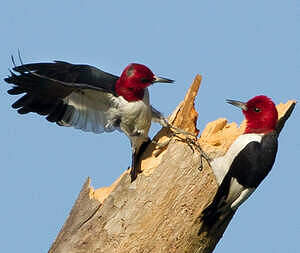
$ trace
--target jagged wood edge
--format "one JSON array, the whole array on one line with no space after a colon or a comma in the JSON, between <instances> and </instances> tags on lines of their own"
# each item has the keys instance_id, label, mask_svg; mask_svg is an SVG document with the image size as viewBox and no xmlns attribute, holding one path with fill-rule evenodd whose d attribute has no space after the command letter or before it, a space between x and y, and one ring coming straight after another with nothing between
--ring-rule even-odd
<instances>
[{"instance_id":1,"label":"jagged wood edge","mask_svg":"<svg viewBox=\"0 0 300 253\"><path fill-rule=\"evenodd\" d=\"M229 224L235 213L232 213L232 214L228 216L221 226L216 229L214 229L211 231L199 231L199 239L202 243L196 252L199 253L208 253L212 252L219 241L222 237L226 229ZM276 127L276 131L278 135L279 135L283 128L286 122L291 115L294 109L296 104L296 100L291 100L284 104L279 104L277 107L278 110L281 106L285 106L283 107L289 106L286 108L284 108L285 112L280 111L279 118ZM223 152L219 152L212 154L211 158L215 158L221 155L223 155ZM199 227L201 228L201 213L195 223L199 223ZM245 127L245 121L241 124L240 128L237 128L236 131L239 131ZM231 145L227 144L227 148ZM208 202L208 206L209 204L211 202ZM225 128L226 124L224 127Z\"/></svg>"},{"instance_id":2,"label":"jagged wood edge","mask_svg":"<svg viewBox=\"0 0 300 253\"><path fill-rule=\"evenodd\" d=\"M90 192L94 190L90 186L90 179L88 178L83 186L78 198L75 203L66 222L63 227L49 251L50 252L55 252L56 248L62 243L70 238L85 224L94 217L94 216L101 208L104 203L102 203L94 199ZM198 244L192 247L200 249L196 252L211 252L227 227L226 223L223 228L219 232L217 236L212 234L209 238L207 235L201 235L197 238L195 238L195 232L193 232L194 236L193 235L191 239L193 244ZM126 185L130 188L130 184L127 183L128 179L127 172L121 176L116 187L112 190L111 194L114 195L120 193L120 185ZM278 131L280 132L284 124L290 115L292 111L295 106L295 102L293 102L283 117L280 118L278 125ZM197 90L198 90L200 84L201 78L198 77L198 82L199 82ZM180 109L176 111L176 117L179 112L180 114ZM195 221L196 227L201 226ZM123 189L121 194L126 194ZM109 196L105 199L109 201ZM204 248L200 247L205 244ZM193 99L196 98L194 94ZM199 217L202 210L200 210ZM127 189L131 191L132 189Z\"/></svg>"},{"instance_id":3,"label":"jagged wood edge","mask_svg":"<svg viewBox=\"0 0 300 253\"><path fill-rule=\"evenodd\" d=\"M118 185L122 185L129 175L129 174L125 172L120 177L113 185L111 190L107 196L100 198L104 199L101 202L94 199L93 196L94 190L91 186L91 179L87 178L73 207L66 221L54 242L49 250L49 253L56 252L57 247L65 241L67 240L66 237L71 237L80 227L94 216L101 207L106 199L114 192L117 191ZM195 78L195 79L187 93L184 101L179 104L170 117L169 121L178 126L184 128L186 125L186 121L182 122L182 121L176 123L176 119L183 113L182 111L185 107L185 100L189 100L191 99L193 103L199 89L202 78L199 74ZM165 129L161 129L156 135L153 139L159 139L168 136L169 132ZM155 149L155 145L150 144L145 152L146 156L152 153ZM191 119L196 123L198 114L196 112L195 118ZM196 127L193 129L195 134L198 134L198 130ZM144 154L142 158L146 158ZM193 132L190 128L189 130Z\"/></svg>"}]
</instances>

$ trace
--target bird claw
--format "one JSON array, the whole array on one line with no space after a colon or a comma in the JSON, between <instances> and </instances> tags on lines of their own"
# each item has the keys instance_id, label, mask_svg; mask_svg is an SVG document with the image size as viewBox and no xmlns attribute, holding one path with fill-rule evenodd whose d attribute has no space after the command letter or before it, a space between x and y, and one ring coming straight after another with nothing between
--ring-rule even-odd
<instances>
[{"instance_id":1,"label":"bird claw","mask_svg":"<svg viewBox=\"0 0 300 253\"><path fill-rule=\"evenodd\" d=\"M173 137L175 137L180 140L180 141L185 142L192 148L189 143L190 142L192 141L191 137L196 138L196 135L188 132L176 127L171 125L172 124L168 124L167 127L167 128L171 130L171 138L161 143L157 142L159 141L152 140L152 144L153 142L156 146L157 152L155 152L154 156L157 157L170 142ZM179 135L185 135L186 137L184 138ZM186 141L186 140L190 140L191 141Z\"/></svg>"},{"instance_id":2,"label":"bird claw","mask_svg":"<svg viewBox=\"0 0 300 253\"><path fill-rule=\"evenodd\" d=\"M170 124L168 124L168 127L172 132L174 136L178 136L180 134L187 136L192 136L190 137L196 138L197 136L197 135L186 131L182 129L176 127Z\"/></svg>"},{"instance_id":3,"label":"bird claw","mask_svg":"<svg viewBox=\"0 0 300 253\"><path fill-rule=\"evenodd\" d=\"M203 168L203 159L202 161L203 157L209 165L210 167L211 158L203 151L201 147L197 142L197 135L193 134L176 127L169 125L169 129L171 130L173 135L172 137L175 137L181 141L186 143L193 151L193 153L196 149L200 154L200 165L198 168L198 169L200 172ZM185 135L185 138L181 136L180 135L180 134Z\"/></svg>"},{"instance_id":4,"label":"bird claw","mask_svg":"<svg viewBox=\"0 0 300 253\"><path fill-rule=\"evenodd\" d=\"M199 171L202 171L203 167L203 160L204 158L210 167L211 158L203 151L201 147L197 142L197 135L193 134L181 129L171 125L172 124L168 124L167 129L168 127L171 131L171 139L161 143L156 142L158 141L152 140L152 141L156 146L158 151L156 152L155 152L154 156L157 157L162 151L162 149L166 147L170 142L172 138L176 137L176 139L187 144L192 150L194 152L196 149L200 154L200 165L198 168ZM186 136L184 137L180 136L182 135Z\"/></svg>"},{"instance_id":5,"label":"bird claw","mask_svg":"<svg viewBox=\"0 0 300 253\"><path fill-rule=\"evenodd\" d=\"M203 158L204 158L210 167L211 167L211 166L210 162L212 161L210 157L204 152L200 146L201 145L197 145L196 143L196 147L198 151L200 154L200 164L198 168L199 171L201 172L203 168Z\"/></svg>"},{"instance_id":6,"label":"bird claw","mask_svg":"<svg viewBox=\"0 0 300 253\"><path fill-rule=\"evenodd\" d=\"M192 149L193 153L196 149L200 155L200 164L198 168L199 171L202 171L203 167L203 159L207 162L210 167L211 158L204 152L199 144L194 140L190 138L187 138L183 141L188 144L188 146Z\"/></svg>"}]
</instances>

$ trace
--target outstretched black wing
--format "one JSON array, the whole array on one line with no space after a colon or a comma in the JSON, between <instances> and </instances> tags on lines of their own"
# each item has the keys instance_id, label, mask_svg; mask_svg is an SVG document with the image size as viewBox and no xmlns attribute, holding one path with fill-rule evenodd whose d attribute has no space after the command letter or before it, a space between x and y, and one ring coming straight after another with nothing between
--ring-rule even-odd
<instances>
[{"instance_id":1,"label":"outstretched black wing","mask_svg":"<svg viewBox=\"0 0 300 253\"><path fill-rule=\"evenodd\" d=\"M25 95L15 102L12 107L18 110L19 114L25 114L30 112L34 112L43 115L47 115L47 120L66 126L72 126L83 130L96 132L111 131L115 128L112 124L109 109L117 104L115 93L115 85L118 77L91 66L87 65L76 65L60 61L56 61L52 63L37 63L21 65L13 68L10 76L4 79L6 82L14 84L14 87L8 91L9 94L14 95L25 93Z\"/></svg>"},{"instance_id":2,"label":"outstretched black wing","mask_svg":"<svg viewBox=\"0 0 300 253\"><path fill-rule=\"evenodd\" d=\"M95 67L89 65L75 64L71 64L66 62L60 61L56 61L53 63L40 63L26 64L19 66L13 68L14 71L19 73L22 75L19 78L26 75L35 74L52 79L58 81L67 86L72 85L79 88L87 88L101 90L115 94L115 84L119 77L108 73L101 70ZM10 78L5 79L8 83Z\"/></svg>"}]
</instances>

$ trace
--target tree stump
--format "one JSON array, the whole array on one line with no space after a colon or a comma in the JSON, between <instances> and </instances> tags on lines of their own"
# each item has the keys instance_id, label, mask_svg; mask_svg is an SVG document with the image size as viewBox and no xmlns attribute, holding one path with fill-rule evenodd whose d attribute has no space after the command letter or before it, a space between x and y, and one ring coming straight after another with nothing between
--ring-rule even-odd
<instances>
[{"instance_id":1,"label":"tree stump","mask_svg":"<svg viewBox=\"0 0 300 253\"><path fill-rule=\"evenodd\" d=\"M217 190L217 184L213 173L208 163L204 160L202 170L198 170L201 160L200 152L177 137L172 138L167 129L163 129L153 138L159 142L163 142L171 138L170 142L163 150L157 151L154 144L149 145L142 157L140 166L143 171L132 184L128 169L109 187L105 187L95 190L90 186L91 180L87 179L65 223L55 241L51 247L48 253L142 253L193 252L204 253L212 252L218 242L222 236L230 220L224 223L220 229L212 233L203 232L199 234L201 223L200 219L202 211L210 204ZM226 119L219 119L208 124L197 141L205 152L212 158L223 155L232 143L244 131L245 123L244 121L239 128L236 123L227 123ZM196 123L198 115L194 108L194 101L201 83L201 76L197 75L184 99L169 118L169 122L178 127L197 135L199 132L196 127ZM277 128L279 132L295 107L296 101L288 101L287 103L278 105L279 119Z\"/></svg>"}]
</instances>

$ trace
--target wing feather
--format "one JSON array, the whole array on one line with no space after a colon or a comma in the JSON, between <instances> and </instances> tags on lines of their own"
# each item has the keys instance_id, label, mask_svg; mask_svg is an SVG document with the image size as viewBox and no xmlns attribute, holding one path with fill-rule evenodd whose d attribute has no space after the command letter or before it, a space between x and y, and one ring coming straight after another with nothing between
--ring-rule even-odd
<instances>
[{"instance_id":1,"label":"wing feather","mask_svg":"<svg viewBox=\"0 0 300 253\"><path fill-rule=\"evenodd\" d=\"M52 63L37 63L21 65L13 68L10 76L4 80L15 85L15 86L7 92L12 95L26 94L13 103L12 107L18 110L18 113L23 114L34 112L45 116L48 121L56 123L63 126L72 126L78 129L91 132L100 133L105 131L109 132L118 128L118 119L117 110L120 100L115 95L115 83L119 78L92 66L86 65L77 65L59 61Z\"/></svg>"},{"instance_id":2,"label":"wing feather","mask_svg":"<svg viewBox=\"0 0 300 253\"><path fill-rule=\"evenodd\" d=\"M84 93L80 92L80 93L73 92L63 101L68 105L65 113L61 119L58 123L64 126L71 126L77 129L80 129L84 131L92 132L96 133L109 132L113 131L119 127L117 123L119 117L118 113L118 109L120 105L120 101L118 98L111 94L104 93L100 91L85 91Z\"/></svg>"}]
</instances>

